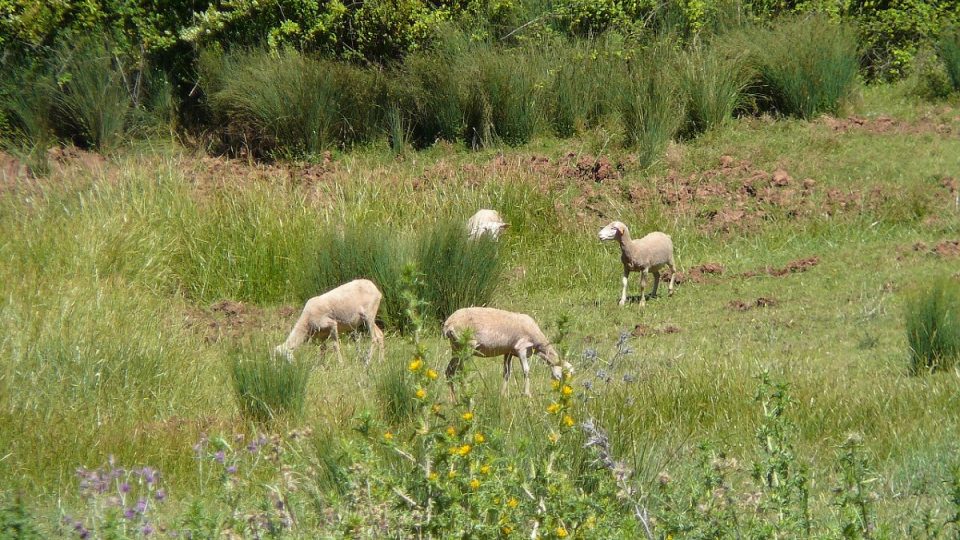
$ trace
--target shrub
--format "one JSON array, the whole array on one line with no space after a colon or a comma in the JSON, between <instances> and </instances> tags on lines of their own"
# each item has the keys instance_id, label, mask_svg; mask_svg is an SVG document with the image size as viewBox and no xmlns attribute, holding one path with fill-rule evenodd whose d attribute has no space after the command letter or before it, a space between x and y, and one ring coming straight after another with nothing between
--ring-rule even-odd
<instances>
[{"instance_id":1,"label":"shrub","mask_svg":"<svg viewBox=\"0 0 960 540\"><path fill-rule=\"evenodd\" d=\"M672 53L659 47L645 53L640 59L638 68L631 74L627 92L624 96L621 107L621 117L625 132L625 145L638 148L638 160L641 166L649 166L659 158L667 144L677 132L683 121L684 113L684 105L679 94L679 86L673 74Z\"/></svg>"},{"instance_id":2,"label":"shrub","mask_svg":"<svg viewBox=\"0 0 960 540\"><path fill-rule=\"evenodd\" d=\"M940 56L945 64L947 72L953 91L960 91L960 27L955 27L943 33L940 40L938 50Z\"/></svg>"},{"instance_id":3,"label":"shrub","mask_svg":"<svg viewBox=\"0 0 960 540\"><path fill-rule=\"evenodd\" d=\"M439 320L444 320L457 309L464 307L486 305L491 299L499 281L501 272L498 243L487 237L474 240L468 239L462 223L450 220L440 222L424 232L420 239L417 254L418 267L423 276L422 296L429 304L429 312Z\"/></svg>"},{"instance_id":4,"label":"shrub","mask_svg":"<svg viewBox=\"0 0 960 540\"><path fill-rule=\"evenodd\" d=\"M960 285L947 279L935 280L928 288L918 293L907 305L905 318L911 362L911 371L915 374L952 368L960 357Z\"/></svg>"},{"instance_id":5,"label":"shrub","mask_svg":"<svg viewBox=\"0 0 960 540\"><path fill-rule=\"evenodd\" d=\"M252 353L248 351L237 350L232 353L231 373L234 393L241 414L248 419L260 422L267 422L285 415L299 415L302 411L306 394L306 386L309 379L312 363L301 360L289 362L267 353ZM267 346L257 348L267 349Z\"/></svg>"},{"instance_id":6,"label":"shrub","mask_svg":"<svg viewBox=\"0 0 960 540\"><path fill-rule=\"evenodd\" d=\"M833 23L821 15L790 19L772 28L746 33L755 61L760 83L758 90L772 108L781 114L809 119L823 113L836 113L842 101L850 95L856 84L859 63L855 33L846 26Z\"/></svg>"},{"instance_id":7,"label":"shrub","mask_svg":"<svg viewBox=\"0 0 960 540\"><path fill-rule=\"evenodd\" d=\"M586 41L572 46L551 51L557 58L552 79L549 86L544 105L551 127L556 135L563 137L571 136L577 131L595 126L616 109L616 102L625 83L625 64L607 42Z\"/></svg>"},{"instance_id":8,"label":"shrub","mask_svg":"<svg viewBox=\"0 0 960 540\"><path fill-rule=\"evenodd\" d=\"M462 85L459 71L449 69L457 60L455 55L443 50L430 53L419 53L411 55L405 60L400 77L403 100L412 117L412 133L415 143L421 147L427 146L439 139L455 142L464 134L464 114L465 90Z\"/></svg>"},{"instance_id":9,"label":"shrub","mask_svg":"<svg viewBox=\"0 0 960 540\"><path fill-rule=\"evenodd\" d=\"M470 86L465 108L466 140L474 148L489 146L499 140L514 147L530 140L536 128L537 122L536 102L540 78L537 61L539 55L516 52L498 51L492 47L476 48L473 54L476 62L469 73Z\"/></svg>"}]
</instances>

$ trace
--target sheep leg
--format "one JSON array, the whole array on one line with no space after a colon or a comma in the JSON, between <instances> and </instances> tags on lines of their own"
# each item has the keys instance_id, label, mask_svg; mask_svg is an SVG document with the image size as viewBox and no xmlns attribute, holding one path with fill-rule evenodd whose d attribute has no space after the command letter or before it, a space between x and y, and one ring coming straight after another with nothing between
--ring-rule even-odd
<instances>
[{"instance_id":1,"label":"sheep leg","mask_svg":"<svg viewBox=\"0 0 960 540\"><path fill-rule=\"evenodd\" d=\"M383 335L381 330L376 326L375 321L366 315L363 315L363 319L370 334L371 343L365 361L365 366L369 368L375 346L379 346L381 363L383 360Z\"/></svg>"},{"instance_id":2,"label":"sheep leg","mask_svg":"<svg viewBox=\"0 0 960 540\"><path fill-rule=\"evenodd\" d=\"M645 297L644 293L646 282L646 276L648 271L645 269L641 271L640 280L640 307L645 307Z\"/></svg>"},{"instance_id":3,"label":"sheep leg","mask_svg":"<svg viewBox=\"0 0 960 540\"><path fill-rule=\"evenodd\" d=\"M653 289L651 293L651 298L657 297L660 280L660 274L659 270L655 270L651 272L654 278Z\"/></svg>"},{"instance_id":4,"label":"sheep leg","mask_svg":"<svg viewBox=\"0 0 960 540\"><path fill-rule=\"evenodd\" d=\"M512 359L513 355L509 353L503 356L503 382L501 388L501 395L505 394L508 387L508 383L511 373Z\"/></svg>"},{"instance_id":5,"label":"sheep leg","mask_svg":"<svg viewBox=\"0 0 960 540\"><path fill-rule=\"evenodd\" d=\"M622 281L622 290L621 297L619 303L622 306L626 304L627 296L627 290L628 282L629 270L624 270Z\"/></svg>"},{"instance_id":6,"label":"sheep leg","mask_svg":"<svg viewBox=\"0 0 960 540\"><path fill-rule=\"evenodd\" d=\"M455 350L446 368L445 373L449 388L452 403L456 403L457 400L455 392L453 379L461 367L461 357Z\"/></svg>"},{"instance_id":7,"label":"sheep leg","mask_svg":"<svg viewBox=\"0 0 960 540\"><path fill-rule=\"evenodd\" d=\"M293 362L293 351L307 341L311 337L312 331L308 316L301 315L283 344L279 345L275 348L275 353L284 356L287 361Z\"/></svg>"},{"instance_id":8,"label":"sheep leg","mask_svg":"<svg viewBox=\"0 0 960 540\"><path fill-rule=\"evenodd\" d=\"M341 363L343 362L340 346L338 330L338 326L335 321L331 321L331 323L327 327L327 331L329 332L328 339L332 341L334 349L337 355L338 362Z\"/></svg>"},{"instance_id":9,"label":"sheep leg","mask_svg":"<svg viewBox=\"0 0 960 540\"><path fill-rule=\"evenodd\" d=\"M524 380L524 387L523 394L528 397L531 397L529 377L529 364L527 356L528 347L519 348L518 354L523 372Z\"/></svg>"},{"instance_id":10,"label":"sheep leg","mask_svg":"<svg viewBox=\"0 0 960 540\"><path fill-rule=\"evenodd\" d=\"M671 276L668 288L668 296L672 296L674 289L674 285L676 274L676 270L672 258L668 264L671 271Z\"/></svg>"}]
</instances>

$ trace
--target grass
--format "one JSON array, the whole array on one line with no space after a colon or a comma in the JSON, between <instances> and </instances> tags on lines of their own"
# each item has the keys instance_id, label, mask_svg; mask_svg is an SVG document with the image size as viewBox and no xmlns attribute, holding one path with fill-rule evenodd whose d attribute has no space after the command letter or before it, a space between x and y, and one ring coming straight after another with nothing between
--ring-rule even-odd
<instances>
[{"instance_id":1,"label":"grass","mask_svg":"<svg viewBox=\"0 0 960 540\"><path fill-rule=\"evenodd\" d=\"M680 96L681 88L673 74L672 63L673 58L666 52L648 52L635 69L627 86L628 91L624 93L620 113L625 132L625 146L637 149L637 155L640 165L649 166L659 159L667 145L677 133L683 122L685 104Z\"/></svg>"},{"instance_id":2,"label":"grass","mask_svg":"<svg viewBox=\"0 0 960 540\"><path fill-rule=\"evenodd\" d=\"M950 370L960 357L960 287L948 279L941 278L920 292L907 305L905 319L911 362L911 371L916 374L935 371Z\"/></svg>"},{"instance_id":3,"label":"grass","mask_svg":"<svg viewBox=\"0 0 960 540\"><path fill-rule=\"evenodd\" d=\"M634 469L637 484L652 493L664 469L677 482L697 481L696 448L703 441L746 462L756 457L755 433L763 415L752 398L761 370L790 385L795 454L809 469L815 531L826 532L834 519L831 488L843 479L833 466L837 450L852 432L860 433L874 475L876 518L895 537L915 536L919 509L951 513L945 481L960 455L953 433L960 429L956 373L914 377L903 316L918 277L951 271L954 259L912 247L958 238L960 218L939 183L960 154L957 139L934 132L838 131L819 121L736 119L681 144L647 168L631 162L631 153L614 148L603 155L625 164L622 178L595 182L561 174L566 155L589 149L591 133L566 141L536 138L522 149L466 151L441 145L401 160L371 147L340 155L320 183L296 182L296 165L250 166L223 159L197 160L189 152L117 155L101 167L58 165L47 180L0 193L0 357L0 447L0 485L21 492L48 537L64 512L87 508L74 489L76 466L96 467L113 454L121 463L158 467L175 502L167 519L181 519L180 507L214 521L218 496L231 511L260 508L267 500L219 484L219 473L200 475L191 447L201 435L255 434L239 402L231 398L238 343L279 343L294 318L281 310L326 286L319 277L377 252L380 241L405 256L383 255L383 261L417 258L421 238L443 238L440 224L488 206L499 209L512 226L495 247L502 270L489 304L531 314L550 336L562 314L571 320L565 346L576 369L576 420L594 416L609 434L614 452ZM367 454L361 433L419 427L404 411L415 388L401 384L415 349L394 331L387 333L386 362L358 369L368 343L343 337L344 361L313 365L304 388L302 414L276 419L270 429L278 433L309 426L337 452L335 461L322 461L322 443L282 455L285 465L310 464L325 480L299 475L304 494L318 484L316 503L362 523L379 502L345 497L358 466L393 470L407 459L397 453ZM552 399L548 371L537 359L531 362L532 400L521 398L516 372L507 393L500 397L500 361L471 357L463 370L464 390L495 450L529 470L551 451L546 410ZM716 279L681 284L675 295L650 301L645 308L616 306L621 264L616 247L596 241L596 230L617 217L637 232L657 228L673 234L681 271L712 261L726 267ZM807 213L751 201L766 217L725 232L710 229L705 195L684 205L665 203L659 191L691 177L693 189L728 183L739 190L748 178L719 174L721 155L751 161L751 173L784 167L799 198L803 178L815 179ZM898 118L932 118L956 124L933 104L900 104L883 88L867 89L860 113L869 119L895 109ZM422 334L426 366L442 373L451 350L432 321ZM880 204L858 202L829 213L831 191L869 193L876 189L890 197ZM780 277L740 274L816 255L821 262L809 270ZM309 506L296 506L304 535L338 533ZM248 302L251 311L234 318L213 318L208 304L223 298ZM571 436L567 475L586 478L592 459ZM450 291L474 285L476 263L441 266L463 280ZM776 305L742 312L729 308L731 300L753 301L761 297L776 299ZM632 337L636 325L677 326L681 332ZM241 358L259 360L269 346L249 345ZM252 477L257 486L284 486L282 477ZM915 189L918 194L906 211L894 199ZM345 242L337 257L319 258L333 242ZM399 505L388 486L371 484L371 493L383 492ZM550 168L532 165L531 156L548 157ZM624 353L614 345L625 332Z\"/></svg>"},{"instance_id":4,"label":"grass","mask_svg":"<svg viewBox=\"0 0 960 540\"><path fill-rule=\"evenodd\" d=\"M306 388L311 372L311 364L302 360L290 362L262 351L270 349L261 343L257 351L234 351L230 372L233 385L234 395L241 413L245 418L262 423L279 419L287 415L298 416L302 414L306 395Z\"/></svg>"},{"instance_id":5,"label":"grass","mask_svg":"<svg viewBox=\"0 0 960 540\"><path fill-rule=\"evenodd\" d=\"M939 45L939 54L945 65L950 83L954 92L960 91L960 29L954 28L945 31L942 33Z\"/></svg>"}]
</instances>

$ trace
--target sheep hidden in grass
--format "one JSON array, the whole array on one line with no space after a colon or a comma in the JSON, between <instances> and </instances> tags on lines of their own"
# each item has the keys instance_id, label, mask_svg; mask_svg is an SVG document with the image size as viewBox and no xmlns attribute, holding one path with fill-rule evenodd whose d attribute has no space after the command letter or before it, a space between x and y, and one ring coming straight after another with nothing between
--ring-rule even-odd
<instances>
[{"instance_id":1,"label":"sheep hidden in grass","mask_svg":"<svg viewBox=\"0 0 960 540\"><path fill-rule=\"evenodd\" d=\"M627 302L627 292L629 273L634 272L640 272L640 288L639 303L642 308L645 304L646 299L644 295L647 273L653 273L654 283L650 297L656 297L660 281L660 272L664 267L668 267L671 275L668 290L668 294L672 296L677 272L675 266L672 241L669 235L661 232L652 232L639 239L631 239L627 226L619 221L613 221L599 231L598 238L602 241L618 240L621 248L621 261L623 266L622 289L619 305L624 306Z\"/></svg>"},{"instance_id":2,"label":"sheep hidden in grass","mask_svg":"<svg viewBox=\"0 0 960 540\"><path fill-rule=\"evenodd\" d=\"M466 352L472 356L485 357L503 356L503 382L500 393L505 393L510 376L513 356L519 358L524 378L524 395L530 397L529 370L529 359L533 354L540 356L550 368L553 379L561 380L565 373L573 373L573 367L561 358L530 315L485 307L470 307L457 310L443 324L442 333L451 343L452 357L446 369L451 398L455 403L456 395L452 379L460 369Z\"/></svg>"},{"instance_id":3,"label":"sheep hidden in grass","mask_svg":"<svg viewBox=\"0 0 960 540\"><path fill-rule=\"evenodd\" d=\"M384 357L384 340L383 333L376 324L376 317L382 297L382 294L373 282L365 279L358 279L342 285L307 301L301 314L285 342L275 348L275 353L292 362L293 351L307 341L313 339L326 340L331 338L339 361L343 362L339 344L339 333L350 332L365 324L370 335L371 344L365 359L365 365L369 366L375 346L379 349L380 362Z\"/></svg>"}]
</instances>

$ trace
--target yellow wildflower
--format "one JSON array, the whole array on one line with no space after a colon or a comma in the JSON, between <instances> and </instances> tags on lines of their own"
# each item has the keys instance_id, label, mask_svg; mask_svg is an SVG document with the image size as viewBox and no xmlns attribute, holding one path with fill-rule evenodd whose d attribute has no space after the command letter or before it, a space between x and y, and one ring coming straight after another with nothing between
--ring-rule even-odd
<instances>
[{"instance_id":1,"label":"yellow wildflower","mask_svg":"<svg viewBox=\"0 0 960 540\"><path fill-rule=\"evenodd\" d=\"M442 411L442 407L438 404L434 404L431 408L431 410L434 414L438 414Z\"/></svg>"},{"instance_id":2,"label":"yellow wildflower","mask_svg":"<svg viewBox=\"0 0 960 540\"><path fill-rule=\"evenodd\" d=\"M453 437L456 435L456 431L454 427L453 426L449 426L446 430L446 434L451 437Z\"/></svg>"},{"instance_id":3,"label":"yellow wildflower","mask_svg":"<svg viewBox=\"0 0 960 540\"><path fill-rule=\"evenodd\" d=\"M552 386L554 390L556 390L560 388L560 381L558 380L553 380L552 382Z\"/></svg>"},{"instance_id":4,"label":"yellow wildflower","mask_svg":"<svg viewBox=\"0 0 960 540\"><path fill-rule=\"evenodd\" d=\"M438 377L438 373L434 370L429 368L426 372L427 377L432 380L434 380Z\"/></svg>"},{"instance_id":5,"label":"yellow wildflower","mask_svg":"<svg viewBox=\"0 0 960 540\"><path fill-rule=\"evenodd\" d=\"M473 478L470 482L469 484L471 488L471 489L476 490L480 487L481 483L480 482L477 478Z\"/></svg>"},{"instance_id":6,"label":"yellow wildflower","mask_svg":"<svg viewBox=\"0 0 960 540\"><path fill-rule=\"evenodd\" d=\"M456 474L456 470L451 469L448 473L447 477L451 479L455 478Z\"/></svg>"},{"instance_id":7,"label":"yellow wildflower","mask_svg":"<svg viewBox=\"0 0 960 540\"><path fill-rule=\"evenodd\" d=\"M517 499L513 497L511 497L506 503L506 505L510 508L515 508L517 507L519 503Z\"/></svg>"},{"instance_id":8,"label":"yellow wildflower","mask_svg":"<svg viewBox=\"0 0 960 540\"><path fill-rule=\"evenodd\" d=\"M501 531L504 535L508 535L512 533L513 529L509 525L505 525L501 527Z\"/></svg>"},{"instance_id":9,"label":"yellow wildflower","mask_svg":"<svg viewBox=\"0 0 960 540\"><path fill-rule=\"evenodd\" d=\"M573 418L571 416L567 415L563 418L563 423L568 427L573 427L575 422Z\"/></svg>"},{"instance_id":10,"label":"yellow wildflower","mask_svg":"<svg viewBox=\"0 0 960 540\"><path fill-rule=\"evenodd\" d=\"M483 434L481 433L476 433L473 438L475 443L478 444L485 442L485 438Z\"/></svg>"},{"instance_id":11,"label":"yellow wildflower","mask_svg":"<svg viewBox=\"0 0 960 540\"><path fill-rule=\"evenodd\" d=\"M562 395L566 396L570 396L573 392L573 390L571 386L567 385L563 385L562 389L561 390Z\"/></svg>"},{"instance_id":12,"label":"yellow wildflower","mask_svg":"<svg viewBox=\"0 0 960 540\"><path fill-rule=\"evenodd\" d=\"M423 360L419 358L416 358L412 361L411 361L408 367L410 371L415 372L422 368L423 364Z\"/></svg>"},{"instance_id":13,"label":"yellow wildflower","mask_svg":"<svg viewBox=\"0 0 960 540\"><path fill-rule=\"evenodd\" d=\"M485 475L489 473L491 469L490 465L484 465L479 468L480 473Z\"/></svg>"},{"instance_id":14,"label":"yellow wildflower","mask_svg":"<svg viewBox=\"0 0 960 540\"><path fill-rule=\"evenodd\" d=\"M568 534L567 530L562 526L558 526L556 530L556 534L558 538L564 538L569 535Z\"/></svg>"},{"instance_id":15,"label":"yellow wildflower","mask_svg":"<svg viewBox=\"0 0 960 540\"><path fill-rule=\"evenodd\" d=\"M561 410L561 405L557 403L552 403L547 407L547 412L551 414L555 414Z\"/></svg>"},{"instance_id":16,"label":"yellow wildflower","mask_svg":"<svg viewBox=\"0 0 960 540\"><path fill-rule=\"evenodd\" d=\"M552 432L548 435L548 439L549 439L551 443L557 443L560 437L556 432Z\"/></svg>"},{"instance_id":17,"label":"yellow wildflower","mask_svg":"<svg viewBox=\"0 0 960 540\"><path fill-rule=\"evenodd\" d=\"M428 477L428 479L431 481L436 481L438 478L438 473L435 471L431 471Z\"/></svg>"},{"instance_id":18,"label":"yellow wildflower","mask_svg":"<svg viewBox=\"0 0 960 540\"><path fill-rule=\"evenodd\" d=\"M392 440L394 437L394 435L390 432L385 432L383 436L384 436L384 439L388 440Z\"/></svg>"},{"instance_id":19,"label":"yellow wildflower","mask_svg":"<svg viewBox=\"0 0 960 540\"><path fill-rule=\"evenodd\" d=\"M457 449L457 453L461 456L465 456L469 454L472 448L470 444L465 444L463 445Z\"/></svg>"},{"instance_id":20,"label":"yellow wildflower","mask_svg":"<svg viewBox=\"0 0 960 540\"><path fill-rule=\"evenodd\" d=\"M473 413L469 411L466 412L462 414L462 419L465 421L471 421L473 418Z\"/></svg>"},{"instance_id":21,"label":"yellow wildflower","mask_svg":"<svg viewBox=\"0 0 960 540\"><path fill-rule=\"evenodd\" d=\"M426 392L423 388L419 388L416 392L415 396L419 399L424 399L426 396Z\"/></svg>"}]
</instances>

